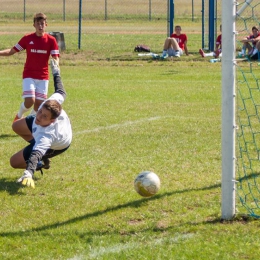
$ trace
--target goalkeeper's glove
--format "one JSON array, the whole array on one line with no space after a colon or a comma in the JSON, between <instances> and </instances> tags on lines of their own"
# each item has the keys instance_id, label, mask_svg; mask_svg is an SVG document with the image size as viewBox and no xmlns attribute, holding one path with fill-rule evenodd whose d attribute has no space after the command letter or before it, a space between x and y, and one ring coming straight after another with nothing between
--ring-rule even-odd
<instances>
[{"instance_id":1,"label":"goalkeeper's glove","mask_svg":"<svg viewBox=\"0 0 260 260\"><path fill-rule=\"evenodd\" d=\"M22 184L22 185L30 187L35 188L34 180L33 179L33 175L27 170L25 170L23 176L20 177L17 181L17 182Z\"/></svg>"},{"instance_id":2,"label":"goalkeeper's glove","mask_svg":"<svg viewBox=\"0 0 260 260\"><path fill-rule=\"evenodd\" d=\"M53 76L61 75L60 74L59 60L55 59L52 58L50 61L51 68Z\"/></svg>"}]
</instances>

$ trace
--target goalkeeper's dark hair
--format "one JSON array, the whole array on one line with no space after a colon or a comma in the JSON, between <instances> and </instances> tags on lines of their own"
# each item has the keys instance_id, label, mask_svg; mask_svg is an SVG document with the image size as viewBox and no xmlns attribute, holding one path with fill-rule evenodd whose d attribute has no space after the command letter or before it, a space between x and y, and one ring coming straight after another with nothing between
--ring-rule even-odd
<instances>
[{"instance_id":1,"label":"goalkeeper's dark hair","mask_svg":"<svg viewBox=\"0 0 260 260\"><path fill-rule=\"evenodd\" d=\"M58 118L61 113L62 109L62 107L58 101L53 99L51 99L46 101L45 101L42 106L43 107L47 110L50 111L51 115L51 119L55 119Z\"/></svg>"}]
</instances>

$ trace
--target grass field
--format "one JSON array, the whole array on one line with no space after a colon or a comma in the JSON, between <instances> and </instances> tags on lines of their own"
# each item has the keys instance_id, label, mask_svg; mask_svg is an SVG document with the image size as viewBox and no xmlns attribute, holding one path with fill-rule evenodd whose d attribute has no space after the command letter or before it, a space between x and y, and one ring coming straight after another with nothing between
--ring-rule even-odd
<instances>
[{"instance_id":1,"label":"grass field","mask_svg":"<svg viewBox=\"0 0 260 260\"><path fill-rule=\"evenodd\" d=\"M51 168L45 171L43 176L36 172L36 189L22 188L15 182L24 171L12 169L9 165L10 156L26 145L11 129L12 120L21 102L21 76L25 54L19 54L12 57L0 59L0 91L1 95L0 140L0 197L1 201L0 220L0 259L63 259L77 260L94 259L140 259L145 260L158 259L217 259L257 259L259 255L259 222L238 217L232 221L221 221L221 197L221 63L212 64L198 55L200 34L190 34L190 43L191 56L184 56L177 60L155 61L148 57L139 57L129 47L146 38L130 36L126 38L124 34L106 34L113 39L107 42L106 47L98 44L98 39L105 40L102 34L92 34L89 49L80 51L68 50L61 55L62 78L68 94L64 107L71 119L74 134L72 145L66 153L53 159ZM133 182L137 174L144 170L152 170L161 178L161 188L157 195L150 198L142 198L134 191ZM160 35L156 36L150 42L157 52L161 51L158 41L163 41ZM7 42L1 41L2 46L8 46ZM49 94L52 89L52 79ZM243 211L238 205L238 210Z\"/></svg>"}]
</instances>

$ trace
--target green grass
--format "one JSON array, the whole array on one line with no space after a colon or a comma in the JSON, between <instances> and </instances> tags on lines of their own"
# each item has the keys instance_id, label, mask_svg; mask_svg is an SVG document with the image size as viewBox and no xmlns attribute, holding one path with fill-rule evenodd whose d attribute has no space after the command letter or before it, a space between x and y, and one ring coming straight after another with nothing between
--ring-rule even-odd
<instances>
[{"instance_id":1,"label":"green grass","mask_svg":"<svg viewBox=\"0 0 260 260\"><path fill-rule=\"evenodd\" d=\"M140 58L128 48L139 42L133 37L128 37L128 42L124 41L124 35L106 35L113 40L107 42L107 47L103 48L95 41L100 35L94 35L89 50L76 51L68 50L61 56L62 77L68 94L64 107L71 119L74 136L70 149L60 156L53 158L51 168L45 171L43 176L36 172L36 189L22 188L14 182L24 171L12 169L9 165L9 159L11 155L26 145L11 129L12 120L21 102L21 76L25 54L0 59L1 68L0 73L1 112L0 123L0 197L1 201L0 220L0 259L6 259L143 259L226 259L257 259L259 254L258 246L260 241L258 231L259 222L238 217L232 221L225 222L221 221L221 184L221 63L212 64L195 53L200 44L191 45L193 56L184 56L177 60L155 61L150 58ZM134 191L133 182L137 174L144 170L152 170L161 178L161 190L152 198L142 198ZM49 93L53 90L51 80Z\"/></svg>"},{"instance_id":2,"label":"green grass","mask_svg":"<svg viewBox=\"0 0 260 260\"><path fill-rule=\"evenodd\" d=\"M78 20L62 22L53 20L48 22L47 32L63 32L64 34L66 49L65 53L69 53L82 50L92 59L99 59L104 58L104 55L111 56L115 56L116 60L124 58L126 55L131 54L131 60L133 57L132 52L137 44L145 44L150 46L153 52L161 52L163 47L164 41L167 36L167 20L131 20L122 22L118 20L99 21L93 20L83 20L81 30L80 50L78 50L79 45L78 24ZM0 49L10 48L25 34L32 32L35 30L31 23L31 21L18 23L12 20L6 22L0 23ZM182 27L182 31L188 35L188 46L191 51L198 53L198 49L202 47L201 42L202 38L201 33L202 28L201 23L201 19L196 19L193 23L190 19L180 18L174 21L175 25L180 24Z\"/></svg>"}]
</instances>

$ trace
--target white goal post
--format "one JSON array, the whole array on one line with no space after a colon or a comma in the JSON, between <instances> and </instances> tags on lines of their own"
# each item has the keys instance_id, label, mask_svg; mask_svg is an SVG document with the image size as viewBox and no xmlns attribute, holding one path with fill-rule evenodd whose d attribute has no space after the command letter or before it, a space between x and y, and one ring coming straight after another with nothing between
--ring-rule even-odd
<instances>
[{"instance_id":1,"label":"white goal post","mask_svg":"<svg viewBox=\"0 0 260 260\"><path fill-rule=\"evenodd\" d=\"M236 133L235 110L235 87L236 83L235 70L235 29L236 7L236 2L233 0L223 0L222 3L222 72L222 141L221 139L222 147L222 169L221 192L221 203L222 219L229 220L233 218L235 214L235 159L235 139Z\"/></svg>"},{"instance_id":2,"label":"white goal post","mask_svg":"<svg viewBox=\"0 0 260 260\"><path fill-rule=\"evenodd\" d=\"M249 4L250 6L250 3L254 0L246 0L244 4L242 6L237 12L237 15L241 15L248 6Z\"/></svg>"}]
</instances>

